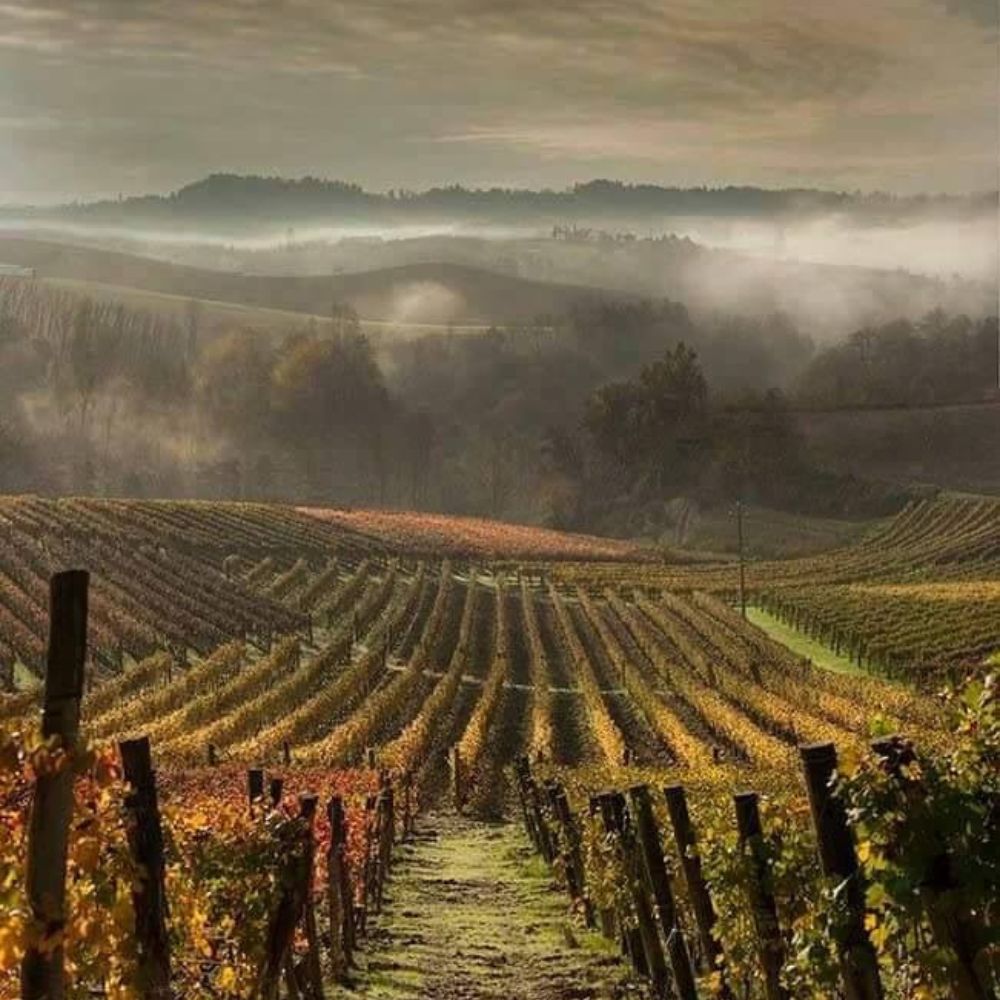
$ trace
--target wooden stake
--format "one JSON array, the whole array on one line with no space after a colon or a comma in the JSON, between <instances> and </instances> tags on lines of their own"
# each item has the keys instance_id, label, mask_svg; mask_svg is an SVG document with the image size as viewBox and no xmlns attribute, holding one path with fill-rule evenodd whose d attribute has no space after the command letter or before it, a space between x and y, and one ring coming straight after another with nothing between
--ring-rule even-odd
<instances>
[{"instance_id":1,"label":"wooden stake","mask_svg":"<svg viewBox=\"0 0 1000 1000\"><path fill-rule=\"evenodd\" d=\"M303 794L299 799L301 818L307 826L305 847L307 882L304 892L303 914L308 951L305 963L307 978L311 1000L324 1000L324 996L319 951L319 939L312 888L315 856L315 844L313 828L319 798L313 794Z\"/></svg>"},{"instance_id":2,"label":"wooden stake","mask_svg":"<svg viewBox=\"0 0 1000 1000\"><path fill-rule=\"evenodd\" d=\"M676 990L680 1000L697 1000L697 991L689 954L677 917L676 909L662 850L658 827L654 816L648 787L644 785L633 786L629 793L647 889L654 900L667 951Z\"/></svg>"},{"instance_id":3,"label":"wooden stake","mask_svg":"<svg viewBox=\"0 0 1000 1000\"><path fill-rule=\"evenodd\" d=\"M73 809L73 772L67 762L56 770L40 774L36 780L29 827L27 867L27 898L32 917L42 927L42 940L27 947L21 966L21 987L23 1000L62 1000L64 993L64 953L62 944L48 945L61 934L65 921L65 883L69 830ZM50 584L50 625L41 735L70 756L74 752L78 736L86 654L89 573L73 570L53 575Z\"/></svg>"},{"instance_id":4,"label":"wooden stake","mask_svg":"<svg viewBox=\"0 0 1000 1000\"><path fill-rule=\"evenodd\" d=\"M330 842L328 850L328 910L331 932L331 962L334 974L342 982L352 962L354 941L354 917L353 902L345 854L347 835L343 803L341 797L333 797L328 804L328 817L330 828Z\"/></svg>"},{"instance_id":5,"label":"wooden stake","mask_svg":"<svg viewBox=\"0 0 1000 1000\"><path fill-rule=\"evenodd\" d=\"M694 828L690 818L685 791L681 784L664 788L664 794L673 833L677 853L684 876L685 885L697 926L702 956L702 971L716 970L722 954L721 946L713 931L716 918L707 884L704 877Z\"/></svg>"},{"instance_id":6,"label":"wooden stake","mask_svg":"<svg viewBox=\"0 0 1000 1000\"><path fill-rule=\"evenodd\" d=\"M787 1000L788 995L781 984L780 974L784 960L784 945L779 925L776 903L770 887L770 873L762 842L763 835L759 811L759 796L753 792L745 792L734 796L740 847L750 858L751 877L748 889L749 901L758 941L759 958L764 976L764 992L768 1000Z\"/></svg>"},{"instance_id":7,"label":"wooden stake","mask_svg":"<svg viewBox=\"0 0 1000 1000\"><path fill-rule=\"evenodd\" d=\"M169 942L166 926L166 900L163 840L154 772L152 768L149 739L143 738L119 743L125 779L132 788L124 802L129 815L128 836L131 853L141 873L141 880L133 890L133 901L138 952L138 971L141 994L150 1000L165 1000L171 996L171 980Z\"/></svg>"},{"instance_id":8,"label":"wooden stake","mask_svg":"<svg viewBox=\"0 0 1000 1000\"><path fill-rule=\"evenodd\" d=\"M800 747L813 821L819 844L819 856L824 873L844 885L845 918L836 935L840 969L847 1000L880 1000L883 995L876 954L864 928L865 890L843 802L833 794L832 782L836 772L837 756L833 743L820 743Z\"/></svg>"}]
</instances>

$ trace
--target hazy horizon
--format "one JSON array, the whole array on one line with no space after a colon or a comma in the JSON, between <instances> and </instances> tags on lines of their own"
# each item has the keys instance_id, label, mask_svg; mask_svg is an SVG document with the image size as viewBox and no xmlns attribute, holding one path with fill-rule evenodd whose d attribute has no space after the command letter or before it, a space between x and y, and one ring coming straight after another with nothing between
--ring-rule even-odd
<instances>
[{"instance_id":1,"label":"hazy horizon","mask_svg":"<svg viewBox=\"0 0 1000 1000\"><path fill-rule=\"evenodd\" d=\"M355 5L286 0L263 3L119 0L6 0L0 8L0 202L28 204L167 191L214 172L357 178L369 189L425 188L444 179L465 185L562 188L579 178L600 176L683 187L702 184L958 193L996 188L999 141L997 11L991 0L848 0L836 6L776 0L750 6L689 0L666 9L644 0L533 3L489 0L382 0Z\"/></svg>"}]
</instances>

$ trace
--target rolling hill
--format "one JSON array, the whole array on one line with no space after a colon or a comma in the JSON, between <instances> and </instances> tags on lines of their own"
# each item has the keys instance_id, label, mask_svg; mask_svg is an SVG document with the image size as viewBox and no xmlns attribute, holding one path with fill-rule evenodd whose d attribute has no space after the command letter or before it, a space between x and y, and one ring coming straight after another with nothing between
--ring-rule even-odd
<instances>
[{"instance_id":1,"label":"rolling hill","mask_svg":"<svg viewBox=\"0 0 1000 1000\"><path fill-rule=\"evenodd\" d=\"M348 304L365 320L404 325L465 325L516 324L564 311L576 301L597 296L626 297L621 294L566 284L541 282L452 263L419 263L348 274L285 276L231 273L187 266L119 252L24 238L0 238L0 263L33 268L38 278L97 285L92 294L100 295L102 286L305 314L328 317L333 302Z\"/></svg>"}]
</instances>

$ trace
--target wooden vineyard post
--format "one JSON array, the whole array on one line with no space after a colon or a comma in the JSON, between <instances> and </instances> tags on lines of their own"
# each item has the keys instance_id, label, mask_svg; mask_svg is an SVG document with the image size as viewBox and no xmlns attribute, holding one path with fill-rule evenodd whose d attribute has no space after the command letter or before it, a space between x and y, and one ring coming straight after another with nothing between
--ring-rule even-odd
<instances>
[{"instance_id":1,"label":"wooden vineyard post","mask_svg":"<svg viewBox=\"0 0 1000 1000\"><path fill-rule=\"evenodd\" d=\"M837 756L833 743L809 744L800 748L813 821L817 836L821 864L824 874L846 887L846 912L842 925L837 928L836 938L841 974L847 1000L879 1000L883 996L876 954L864 928L865 890L845 809L841 800L833 793L832 782L836 772Z\"/></svg>"},{"instance_id":2,"label":"wooden vineyard post","mask_svg":"<svg viewBox=\"0 0 1000 1000\"><path fill-rule=\"evenodd\" d=\"M609 940L615 940L615 915L612 908L600 906L598 910L598 914L602 935ZM600 796L594 795L589 797L588 806L588 811L591 823L601 822L603 828L604 826L603 810Z\"/></svg>"},{"instance_id":3,"label":"wooden vineyard post","mask_svg":"<svg viewBox=\"0 0 1000 1000\"><path fill-rule=\"evenodd\" d=\"M247 781L248 801L252 812L254 806L264 799L264 770L257 768L247 770Z\"/></svg>"},{"instance_id":4,"label":"wooden vineyard post","mask_svg":"<svg viewBox=\"0 0 1000 1000\"><path fill-rule=\"evenodd\" d=\"M638 861L634 834L629 825L624 796L618 792L611 792L599 797L602 818L606 832L617 838L624 873L632 899L637 926L631 929L624 920L619 920L627 948L638 974L651 978L656 996L664 996L668 988L668 976L665 960L645 887L638 877Z\"/></svg>"},{"instance_id":5,"label":"wooden vineyard post","mask_svg":"<svg viewBox=\"0 0 1000 1000\"><path fill-rule=\"evenodd\" d=\"M209 743L207 747L207 762L209 767L215 767L218 761L217 754L217 750L215 744Z\"/></svg>"},{"instance_id":6,"label":"wooden vineyard post","mask_svg":"<svg viewBox=\"0 0 1000 1000\"><path fill-rule=\"evenodd\" d=\"M290 987L296 987L295 977L288 968L295 931L303 916L311 881L311 830L306 827L299 831L294 851L285 859L286 867L281 879L282 891L267 930L264 958L258 976L257 986L253 994L254 1000L277 1000L281 973L286 972Z\"/></svg>"},{"instance_id":7,"label":"wooden vineyard post","mask_svg":"<svg viewBox=\"0 0 1000 1000\"><path fill-rule=\"evenodd\" d=\"M288 741L284 741L282 745L282 751L283 763L287 766L292 764L292 756L290 744Z\"/></svg>"},{"instance_id":8,"label":"wooden vineyard post","mask_svg":"<svg viewBox=\"0 0 1000 1000\"><path fill-rule=\"evenodd\" d=\"M269 787L269 796L271 808L276 810L281 804L283 793L283 779L279 777L275 777L270 780Z\"/></svg>"},{"instance_id":9,"label":"wooden vineyard post","mask_svg":"<svg viewBox=\"0 0 1000 1000\"><path fill-rule=\"evenodd\" d=\"M696 985L687 946L677 919L676 908L663 855L658 826L653 811L648 787L643 784L631 788L629 794L647 888L654 901L666 945L667 954L677 994L680 1000L697 1000Z\"/></svg>"},{"instance_id":10,"label":"wooden vineyard post","mask_svg":"<svg viewBox=\"0 0 1000 1000\"><path fill-rule=\"evenodd\" d=\"M515 761L515 777L526 831L537 852L541 853L541 846L539 833L534 822L528 785L531 775L528 757L522 756Z\"/></svg>"},{"instance_id":11,"label":"wooden vineyard post","mask_svg":"<svg viewBox=\"0 0 1000 1000\"><path fill-rule=\"evenodd\" d=\"M763 834L759 812L759 796L752 791L734 795L738 832L741 849L747 854L750 864L749 901L757 937L759 957L764 977L765 996L770 1000L787 1000L787 993L781 985L781 971L784 960L784 947L779 924L776 904L770 884L770 874L762 843Z\"/></svg>"},{"instance_id":12,"label":"wooden vineyard post","mask_svg":"<svg viewBox=\"0 0 1000 1000\"><path fill-rule=\"evenodd\" d=\"M954 871L954 860L944 844L935 844L926 863L927 876L919 889L935 941L950 957L948 965L955 997L959 1000L990 1000L993 995L987 980L976 967L975 957L980 950L979 940L980 932L966 909L957 902L954 891L958 886ZM915 759L912 747L898 736L874 741L871 746L889 775L897 782L909 782L909 798L922 800L924 792L921 781L903 777L903 767Z\"/></svg>"},{"instance_id":13,"label":"wooden vineyard post","mask_svg":"<svg viewBox=\"0 0 1000 1000\"><path fill-rule=\"evenodd\" d=\"M133 858L142 873L141 880L133 890L133 900L138 957L138 971L141 994L150 1000L165 1000L171 996L169 942L167 933L164 848L154 771L152 767L149 741L147 737L119 743L125 779L132 788L125 799L125 807L129 815L127 827L130 850Z\"/></svg>"},{"instance_id":14,"label":"wooden vineyard post","mask_svg":"<svg viewBox=\"0 0 1000 1000\"><path fill-rule=\"evenodd\" d=\"M401 825L401 839L406 840L412 831L413 816L412 811L412 773L408 771L403 774L402 781L403 801L402 805L403 811Z\"/></svg>"},{"instance_id":15,"label":"wooden vineyard post","mask_svg":"<svg viewBox=\"0 0 1000 1000\"><path fill-rule=\"evenodd\" d=\"M300 795L300 817L306 825L305 836L305 866L306 883L304 893L303 913L308 951L305 964L312 1000L323 1000L322 974L319 951L319 939L312 888L315 862L315 841L313 828L318 801L318 797L313 794Z\"/></svg>"},{"instance_id":16,"label":"wooden vineyard post","mask_svg":"<svg viewBox=\"0 0 1000 1000\"><path fill-rule=\"evenodd\" d=\"M451 751L450 758L450 767L452 787L452 796L455 809L460 813L464 804L464 795L462 767L462 762L458 746L454 746Z\"/></svg>"},{"instance_id":17,"label":"wooden vineyard post","mask_svg":"<svg viewBox=\"0 0 1000 1000\"><path fill-rule=\"evenodd\" d=\"M545 861L550 864L555 860L555 852L551 835L545 815L538 786L533 777L529 777L526 782L526 791L531 811L533 823L538 833L538 842L540 851Z\"/></svg>"},{"instance_id":18,"label":"wooden vineyard post","mask_svg":"<svg viewBox=\"0 0 1000 1000\"><path fill-rule=\"evenodd\" d=\"M347 833L342 798L333 796L328 804L328 817L330 828L330 841L328 851L328 874L327 891L331 941L331 962L335 976L342 981L352 963L354 940L353 894L351 890L346 858Z\"/></svg>"},{"instance_id":19,"label":"wooden vineyard post","mask_svg":"<svg viewBox=\"0 0 1000 1000\"><path fill-rule=\"evenodd\" d=\"M684 788L680 784L664 788L664 794L674 838L677 853L683 873L689 901L693 911L700 941L704 970L714 970L721 958L722 950L714 931L716 917L706 881L703 874L693 825L691 821Z\"/></svg>"},{"instance_id":20,"label":"wooden vineyard post","mask_svg":"<svg viewBox=\"0 0 1000 1000\"><path fill-rule=\"evenodd\" d=\"M61 933L65 920L65 883L69 830L73 809L73 772L67 761L59 769L37 776L30 818L27 863L27 898L33 920L41 927L43 948L34 943L27 947L21 966L21 987L23 1000L60 1000L64 995L64 953L61 942L49 947L47 943ZM79 729L86 646L89 577L86 571L73 570L53 575L50 584L50 626L42 720L42 736L51 739L69 755L75 750Z\"/></svg>"},{"instance_id":21,"label":"wooden vineyard post","mask_svg":"<svg viewBox=\"0 0 1000 1000\"><path fill-rule=\"evenodd\" d=\"M553 797L554 812L562 830L562 841L564 845L564 860L570 894L582 907L586 925L591 928L595 925L593 909L586 891L585 871L581 849L579 830L574 816L570 808L565 790L561 785L556 787Z\"/></svg>"}]
</instances>

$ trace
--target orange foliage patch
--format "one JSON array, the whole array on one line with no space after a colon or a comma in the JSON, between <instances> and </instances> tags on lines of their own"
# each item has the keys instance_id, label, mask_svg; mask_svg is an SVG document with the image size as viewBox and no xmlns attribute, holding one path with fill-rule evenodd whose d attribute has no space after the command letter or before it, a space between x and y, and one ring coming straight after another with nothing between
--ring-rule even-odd
<instances>
[{"instance_id":1,"label":"orange foliage patch","mask_svg":"<svg viewBox=\"0 0 1000 1000\"><path fill-rule=\"evenodd\" d=\"M422 555L557 560L631 560L652 558L652 550L630 542L485 519L418 512L379 510L354 510L300 507L300 512L379 540L393 547Z\"/></svg>"}]
</instances>

